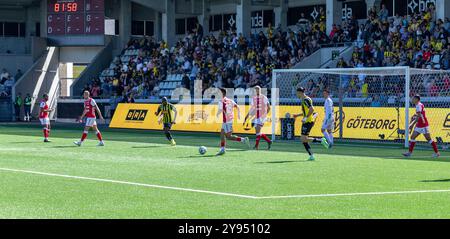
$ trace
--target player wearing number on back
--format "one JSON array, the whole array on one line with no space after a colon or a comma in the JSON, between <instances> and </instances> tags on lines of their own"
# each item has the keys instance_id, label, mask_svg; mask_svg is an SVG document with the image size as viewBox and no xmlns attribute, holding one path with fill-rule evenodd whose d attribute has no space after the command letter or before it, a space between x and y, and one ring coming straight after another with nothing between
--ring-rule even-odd
<instances>
[{"instance_id":1,"label":"player wearing number on back","mask_svg":"<svg viewBox=\"0 0 450 239\"><path fill-rule=\"evenodd\" d=\"M173 124L175 124L177 115L177 111L174 105L170 104L165 96L162 99L162 103L158 108L157 112L155 112L156 117L160 116L158 122L160 125L162 120L163 124L163 129L165 133L166 137L171 143L172 146L176 146L176 143L172 136L170 131ZM172 118L172 113L174 114Z\"/></svg>"},{"instance_id":2,"label":"player wearing number on back","mask_svg":"<svg viewBox=\"0 0 450 239\"><path fill-rule=\"evenodd\" d=\"M424 105L420 101L420 95L415 95L412 99L413 104L416 106L416 114L414 115L409 127L410 132L414 129L414 132L412 133L409 145L409 151L403 154L405 157L409 157L412 155L416 142L416 138L422 133L426 139L433 149L435 153L431 156L435 158L440 156L437 146L436 142L432 140L430 133L429 124L428 120L426 116Z\"/></svg>"},{"instance_id":3,"label":"player wearing number on back","mask_svg":"<svg viewBox=\"0 0 450 239\"><path fill-rule=\"evenodd\" d=\"M43 98L40 103L39 119L43 128L44 142L50 142L48 138L49 138L50 130L50 126L49 113L54 110L52 109L50 109L47 103L49 98L48 94L44 94L43 97Z\"/></svg>"},{"instance_id":4,"label":"player wearing number on back","mask_svg":"<svg viewBox=\"0 0 450 239\"><path fill-rule=\"evenodd\" d=\"M83 118L86 117L86 121L84 131L83 133L80 141L75 141L74 144L78 146L81 146L84 141L87 137L90 128L93 128L95 131L99 142L97 146L104 146L104 144L101 133L98 129L96 119L96 111L98 114L100 119L104 121L104 119L100 110L94 99L91 98L90 95L89 91L84 91L83 96L85 101L84 102L84 109L83 113L78 121L81 123Z\"/></svg>"},{"instance_id":5,"label":"player wearing number on back","mask_svg":"<svg viewBox=\"0 0 450 239\"><path fill-rule=\"evenodd\" d=\"M305 88L299 87L297 90L297 96L302 100L301 104L302 110L302 114L294 114L293 117L295 118L303 116L302 122L301 135L301 140L306 150L310 156L309 159L311 161L315 160L315 158L310 145L309 142L320 142L326 148L330 147L329 146L325 139L320 139L309 137L310 132L314 125L318 114L314 112L314 109L312 99L305 94Z\"/></svg>"},{"instance_id":6,"label":"player wearing number on back","mask_svg":"<svg viewBox=\"0 0 450 239\"><path fill-rule=\"evenodd\" d=\"M221 88L220 90L222 95L222 99L218 102L218 108L217 117L222 116L223 122L221 132L221 146L220 150L217 155L221 155L225 154L226 140L230 140L239 142L247 144L250 148L249 141L248 137L245 138L233 135L232 136L233 129L234 111L235 107L238 111L238 119L240 119L240 113L239 106L232 100L226 97L226 89Z\"/></svg>"},{"instance_id":7,"label":"player wearing number on back","mask_svg":"<svg viewBox=\"0 0 450 239\"><path fill-rule=\"evenodd\" d=\"M273 142L263 133L260 132L266 120L267 116L270 111L270 106L268 98L265 95L261 94L261 89L258 85L254 88L255 90L255 96L251 100L251 107L249 112L245 118L245 123L250 116L254 116L253 125L254 123L256 134L256 140L254 149L258 151L260 139L263 138L268 144L268 149L269 151Z\"/></svg>"},{"instance_id":8,"label":"player wearing number on back","mask_svg":"<svg viewBox=\"0 0 450 239\"><path fill-rule=\"evenodd\" d=\"M324 135L325 139L327 142L330 149L333 145L334 141L333 135L334 127L335 118L334 120L334 115L333 102L330 96L330 93L326 88L323 92L323 94L325 99L324 108L325 112L324 119L323 121L321 130Z\"/></svg>"}]
</instances>

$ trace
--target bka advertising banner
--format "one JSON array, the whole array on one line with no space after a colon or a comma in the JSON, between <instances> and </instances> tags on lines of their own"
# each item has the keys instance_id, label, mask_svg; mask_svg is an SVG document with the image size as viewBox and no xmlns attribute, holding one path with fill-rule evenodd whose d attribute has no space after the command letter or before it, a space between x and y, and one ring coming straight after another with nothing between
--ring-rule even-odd
<instances>
[{"instance_id":1,"label":"bka advertising banner","mask_svg":"<svg viewBox=\"0 0 450 239\"><path fill-rule=\"evenodd\" d=\"M176 122L172 127L172 130L179 131L208 132L220 132L222 125L222 117L221 115L217 117L217 104L211 105L175 105L178 112ZM110 128L150 129L148 130L161 130L164 126L158 123L158 118L155 114L159 105L155 104L119 104L116 110L113 118L110 124ZM249 106L241 106L241 116L238 120L238 113L235 109L235 118L233 126L234 133L253 133L254 131L251 124L251 119L244 123L244 119L249 109ZM263 132L267 134L272 134L270 117L268 118Z\"/></svg>"},{"instance_id":2,"label":"bka advertising banner","mask_svg":"<svg viewBox=\"0 0 450 239\"><path fill-rule=\"evenodd\" d=\"M340 120L339 113L335 113L335 123L334 136L339 138L340 127L342 127L343 138L354 139L362 139L379 140L383 138L387 140L392 140L397 138L397 129L405 130L405 113L403 109L376 107L343 107L342 123ZM221 116L217 117L217 105L214 104L210 105L175 105L178 112L176 123L171 129L178 131L209 132L220 132L222 124L222 120ZM111 128L145 129L154 130L161 130L163 126L158 123L158 119L155 113L159 105L155 104L119 104L110 125ZM444 142L450 142L450 109L438 108L427 108L426 112L430 125L431 133L433 137L441 137ZM244 118L249 110L249 106L241 106L241 119L237 117L237 110L235 110L235 118L233 126L234 133L247 134L253 134L254 130L251 123L251 119L244 123ZM275 131L277 135L281 135L281 118L291 118L293 114L301 113L301 106L277 106L276 110L277 118ZM314 108L318 115L315 125L311 132L311 136L322 136L321 127L323 119L324 111L323 107L319 106ZM272 134L272 129L271 112L269 112L263 131L266 134ZM301 116L295 120L294 128L296 136L300 136L301 122ZM413 108L410 111L410 117L415 113Z\"/></svg>"}]
</instances>

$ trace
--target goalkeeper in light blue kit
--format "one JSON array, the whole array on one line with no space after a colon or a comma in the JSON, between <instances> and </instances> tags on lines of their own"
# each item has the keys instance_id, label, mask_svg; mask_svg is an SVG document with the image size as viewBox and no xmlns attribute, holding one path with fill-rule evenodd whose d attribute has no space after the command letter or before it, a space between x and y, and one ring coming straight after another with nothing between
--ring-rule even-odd
<instances>
[{"instance_id":1,"label":"goalkeeper in light blue kit","mask_svg":"<svg viewBox=\"0 0 450 239\"><path fill-rule=\"evenodd\" d=\"M328 148L332 148L334 141L333 137L334 125L335 121L334 116L333 102L330 96L330 91L326 89L322 91L325 99L324 108L325 112L324 119L323 121L321 130L328 144Z\"/></svg>"}]
</instances>

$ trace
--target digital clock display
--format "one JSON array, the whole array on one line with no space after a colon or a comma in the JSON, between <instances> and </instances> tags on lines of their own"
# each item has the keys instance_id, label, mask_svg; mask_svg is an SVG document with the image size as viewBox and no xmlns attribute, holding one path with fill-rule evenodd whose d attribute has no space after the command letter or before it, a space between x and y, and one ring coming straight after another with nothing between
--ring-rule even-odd
<instances>
[{"instance_id":1,"label":"digital clock display","mask_svg":"<svg viewBox=\"0 0 450 239\"><path fill-rule=\"evenodd\" d=\"M55 4L53 9L55 13L62 12L77 12L78 8L78 3L57 3Z\"/></svg>"},{"instance_id":2,"label":"digital clock display","mask_svg":"<svg viewBox=\"0 0 450 239\"><path fill-rule=\"evenodd\" d=\"M75 12L84 12L85 10L85 0L50 0L49 3L48 8L48 12L51 13L56 13ZM91 1L87 1L89 5Z\"/></svg>"},{"instance_id":3,"label":"digital clock display","mask_svg":"<svg viewBox=\"0 0 450 239\"><path fill-rule=\"evenodd\" d=\"M104 35L104 0L48 0L47 29L47 33L49 36L56 35L62 36L63 35Z\"/></svg>"}]
</instances>

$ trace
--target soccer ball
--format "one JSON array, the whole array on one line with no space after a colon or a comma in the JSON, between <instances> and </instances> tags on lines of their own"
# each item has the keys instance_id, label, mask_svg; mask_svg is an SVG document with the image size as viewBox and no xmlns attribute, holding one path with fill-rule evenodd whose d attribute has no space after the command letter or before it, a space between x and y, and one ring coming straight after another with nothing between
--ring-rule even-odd
<instances>
[{"instance_id":1,"label":"soccer ball","mask_svg":"<svg viewBox=\"0 0 450 239\"><path fill-rule=\"evenodd\" d=\"M199 148L199 152L202 156L203 155L207 152L207 148L204 146L200 146Z\"/></svg>"}]
</instances>

